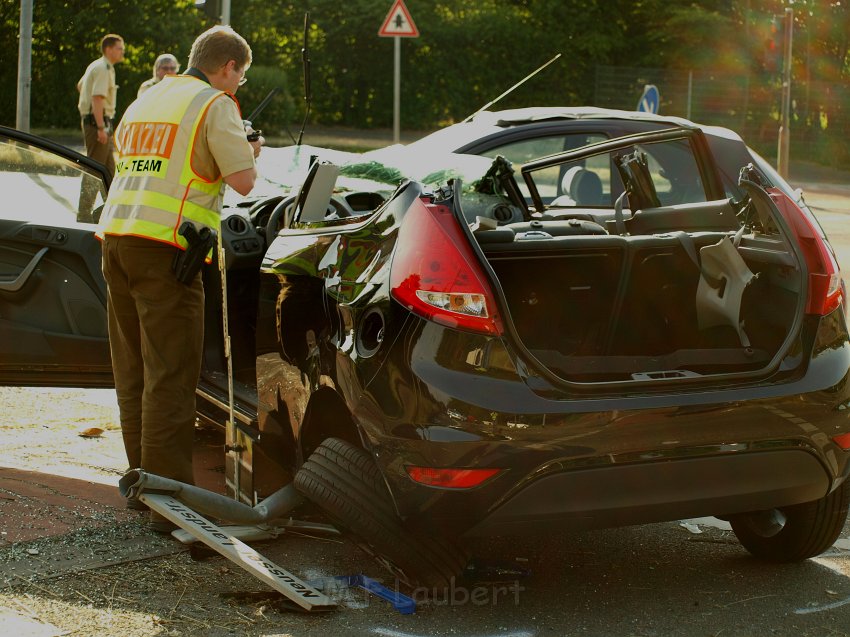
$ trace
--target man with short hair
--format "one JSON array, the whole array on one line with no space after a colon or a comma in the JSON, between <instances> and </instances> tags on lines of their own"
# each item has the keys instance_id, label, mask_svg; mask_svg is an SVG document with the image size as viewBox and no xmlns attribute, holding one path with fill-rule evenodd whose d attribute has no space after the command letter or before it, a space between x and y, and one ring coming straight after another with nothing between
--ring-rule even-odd
<instances>
[{"instance_id":1,"label":"man with short hair","mask_svg":"<svg viewBox=\"0 0 850 637\"><path fill-rule=\"evenodd\" d=\"M180 65L176 57L169 53L164 53L157 58L153 66L153 77L143 82L140 86L137 93L137 98L142 96L145 91L158 83L167 75L176 75L179 70Z\"/></svg>"},{"instance_id":2,"label":"man with short hair","mask_svg":"<svg viewBox=\"0 0 850 637\"><path fill-rule=\"evenodd\" d=\"M114 66L123 60L125 47L123 38L116 34L108 34L101 39L102 56L88 65L83 75L77 83L79 93L78 108L81 116L83 133L88 156L106 165L111 178L114 174L115 168L111 135L112 131L112 123L116 110L117 87Z\"/></svg>"},{"instance_id":3,"label":"man with short hair","mask_svg":"<svg viewBox=\"0 0 850 637\"><path fill-rule=\"evenodd\" d=\"M185 75L165 77L128 107L115 134L119 159L101 219L100 233L103 237L103 272L108 286L107 305L111 355L124 444L130 467L187 483L194 483L192 456L195 415L195 390L200 374L203 341L204 293L200 269L178 280L174 267L190 248L189 238L219 229L224 183L245 196L252 190L256 179L255 161L265 140L248 141L235 94L253 58L247 41L229 27L216 26L200 35L194 42ZM168 532L174 525L151 510L151 526L155 531ZM129 499L128 506L135 509L140 504Z\"/></svg>"}]
</instances>

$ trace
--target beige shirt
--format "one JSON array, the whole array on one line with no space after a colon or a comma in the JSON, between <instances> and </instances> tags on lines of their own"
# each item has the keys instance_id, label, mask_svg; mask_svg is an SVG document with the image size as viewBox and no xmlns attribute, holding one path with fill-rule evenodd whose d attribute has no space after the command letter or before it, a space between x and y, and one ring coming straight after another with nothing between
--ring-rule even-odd
<instances>
[{"instance_id":1,"label":"beige shirt","mask_svg":"<svg viewBox=\"0 0 850 637\"><path fill-rule=\"evenodd\" d=\"M115 116L118 87L116 83L114 66L105 57L101 57L90 64L77 84L77 88L80 92L78 107L81 117L92 113L92 97L98 95L104 97L104 115L111 118Z\"/></svg>"},{"instance_id":2,"label":"beige shirt","mask_svg":"<svg viewBox=\"0 0 850 637\"><path fill-rule=\"evenodd\" d=\"M142 83L139 88L137 94L137 98L142 96L142 94L150 88L157 84L160 80L157 78L150 78Z\"/></svg>"},{"instance_id":3,"label":"beige shirt","mask_svg":"<svg viewBox=\"0 0 850 637\"><path fill-rule=\"evenodd\" d=\"M220 173L223 177L254 167L255 161L252 146L248 143L240 112L236 102L226 95L221 95L212 102L206 114L191 158L192 166L196 173L210 180L216 179Z\"/></svg>"}]
</instances>

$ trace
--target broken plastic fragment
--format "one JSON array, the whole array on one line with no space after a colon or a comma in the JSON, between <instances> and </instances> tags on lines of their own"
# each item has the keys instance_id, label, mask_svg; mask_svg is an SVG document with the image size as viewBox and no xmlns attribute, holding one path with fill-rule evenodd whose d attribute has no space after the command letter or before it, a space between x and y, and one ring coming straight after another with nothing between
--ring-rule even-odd
<instances>
[{"instance_id":1,"label":"broken plastic fragment","mask_svg":"<svg viewBox=\"0 0 850 637\"><path fill-rule=\"evenodd\" d=\"M698 525L686 522L680 522L680 526L688 531L693 534L701 534L702 532Z\"/></svg>"}]
</instances>

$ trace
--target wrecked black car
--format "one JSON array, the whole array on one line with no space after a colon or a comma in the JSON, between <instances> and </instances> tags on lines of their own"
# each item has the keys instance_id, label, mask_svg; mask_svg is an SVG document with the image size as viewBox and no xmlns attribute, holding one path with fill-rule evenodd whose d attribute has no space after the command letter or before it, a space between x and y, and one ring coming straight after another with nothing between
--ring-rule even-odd
<instances>
[{"instance_id":1,"label":"wrecked black car","mask_svg":"<svg viewBox=\"0 0 850 637\"><path fill-rule=\"evenodd\" d=\"M290 481L405 584L444 586L465 567L469 539L489 535L552 533L713 515L729 520L743 547L761 559L799 561L826 551L842 530L848 510L850 363L844 287L831 249L816 221L757 167L742 165L731 196L701 128L681 125L600 140L516 166L501 156L423 175L425 159L403 151L355 159L304 147L270 161L297 175L300 185L290 190L273 187L248 201L232 201L222 220L225 285L214 266L204 272L207 306L206 355L197 397L200 418L228 425L229 488L234 496L252 504ZM104 345L95 310L102 293L82 223L64 231L18 217L0 222L3 275L4 382L23 384L108 384L108 358L98 367L94 348ZM25 335L45 355L31 363L9 339ZM32 317L32 310L52 292L60 315ZM53 194L63 196L59 177L49 176ZM227 358L222 320L226 316L231 347Z\"/></svg>"},{"instance_id":2,"label":"wrecked black car","mask_svg":"<svg viewBox=\"0 0 850 637\"><path fill-rule=\"evenodd\" d=\"M259 430L300 455L291 459L297 487L360 537L404 578L434 581L456 574L463 556L458 540L484 535L547 533L711 515L727 518L744 546L757 556L780 561L812 557L829 547L843 528L848 506L848 354L843 287L830 249L815 223L753 167L743 167L739 183L745 198L727 199L698 129L681 127L605 141L524 164L519 181L510 164L497 158L488 173L470 188L458 179L433 192L408 181L374 212L328 220L300 205L314 190L300 195L290 224L263 258L260 301L275 311L274 335L257 330L258 341L276 349L258 358ZM568 180L567 194L544 204L541 194L558 180ZM335 168L315 164L314 184ZM613 189L623 190L611 208L603 204Z\"/></svg>"}]
</instances>

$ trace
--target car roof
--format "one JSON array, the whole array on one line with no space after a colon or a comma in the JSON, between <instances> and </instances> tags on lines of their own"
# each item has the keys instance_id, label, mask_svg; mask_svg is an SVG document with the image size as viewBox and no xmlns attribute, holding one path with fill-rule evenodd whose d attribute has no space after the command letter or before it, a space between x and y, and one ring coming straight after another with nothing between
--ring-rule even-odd
<instances>
[{"instance_id":1,"label":"car roof","mask_svg":"<svg viewBox=\"0 0 850 637\"><path fill-rule=\"evenodd\" d=\"M473 142L499 133L515 127L561 121L576 120L624 120L676 126L699 126L705 133L730 139L740 140L739 136L731 130L720 127L699 125L687 119L675 116L588 106L551 106L547 107L529 107L496 111L481 111L467 120L436 131L409 145L425 150L430 148L463 149Z\"/></svg>"},{"instance_id":2,"label":"car roof","mask_svg":"<svg viewBox=\"0 0 850 637\"><path fill-rule=\"evenodd\" d=\"M563 119L622 119L668 123L676 125L694 125L690 121L683 118L672 116L663 116L655 114L635 111L629 111L588 106L574 106L570 107L557 106L553 107L530 107L497 111L483 111L474 115L470 122L504 127L540 121Z\"/></svg>"}]
</instances>

